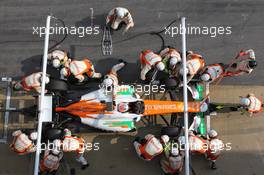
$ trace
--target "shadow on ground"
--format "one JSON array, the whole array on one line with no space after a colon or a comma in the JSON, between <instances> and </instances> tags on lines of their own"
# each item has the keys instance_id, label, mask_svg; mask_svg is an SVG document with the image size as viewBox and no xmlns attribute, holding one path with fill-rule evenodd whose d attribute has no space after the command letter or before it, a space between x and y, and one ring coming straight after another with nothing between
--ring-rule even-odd
<instances>
[{"instance_id":1,"label":"shadow on ground","mask_svg":"<svg viewBox=\"0 0 264 175\"><path fill-rule=\"evenodd\" d=\"M68 159L71 168L76 168L76 172L80 175L88 173L92 175L115 174L120 174L120 172L124 172L129 175L139 174L154 175L158 175L162 174L159 163L161 156L157 157L150 162L146 162L138 158L136 154L132 143L136 136L120 134L108 134L110 133L102 134L94 138L92 142L95 143L99 143L100 147L99 151L91 151L85 154L91 165L87 169L82 171L72 157ZM235 144L232 151L226 151L222 154L217 162L218 170L211 170L209 166L209 162L205 159L203 155L192 155L191 158L192 166L194 170L197 175L205 174L218 175L232 175L236 174L245 175L262 175L263 169L263 161L259 152L255 151L236 151ZM155 135L160 135L160 127L145 127L138 130L138 135L142 137L147 134L151 133Z\"/></svg>"}]
</instances>

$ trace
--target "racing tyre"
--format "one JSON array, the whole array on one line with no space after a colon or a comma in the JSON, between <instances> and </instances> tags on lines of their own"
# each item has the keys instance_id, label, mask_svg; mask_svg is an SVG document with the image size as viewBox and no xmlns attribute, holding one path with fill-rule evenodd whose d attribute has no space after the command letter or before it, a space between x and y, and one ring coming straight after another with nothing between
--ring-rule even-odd
<instances>
[{"instance_id":1,"label":"racing tyre","mask_svg":"<svg viewBox=\"0 0 264 175\"><path fill-rule=\"evenodd\" d=\"M79 122L70 122L72 123L68 123L66 126L66 128L70 130L72 133L73 134L75 134L80 133L80 129L81 130Z\"/></svg>"},{"instance_id":2,"label":"racing tyre","mask_svg":"<svg viewBox=\"0 0 264 175\"><path fill-rule=\"evenodd\" d=\"M74 168L71 168L70 171L70 175L76 175L76 172Z\"/></svg>"},{"instance_id":3,"label":"racing tyre","mask_svg":"<svg viewBox=\"0 0 264 175\"><path fill-rule=\"evenodd\" d=\"M179 136L181 132L181 127L175 127L177 126L173 127L172 126L168 127L163 127L161 130L161 135L169 135L167 136L175 138Z\"/></svg>"},{"instance_id":4,"label":"racing tyre","mask_svg":"<svg viewBox=\"0 0 264 175\"><path fill-rule=\"evenodd\" d=\"M171 90L176 88L178 84L175 79L169 78L168 78L164 80L164 83L166 87L166 89Z\"/></svg>"},{"instance_id":5,"label":"racing tyre","mask_svg":"<svg viewBox=\"0 0 264 175\"><path fill-rule=\"evenodd\" d=\"M63 133L62 129L55 128L52 128L48 129L44 132L46 140L50 140L61 139L63 138Z\"/></svg>"},{"instance_id":6,"label":"racing tyre","mask_svg":"<svg viewBox=\"0 0 264 175\"><path fill-rule=\"evenodd\" d=\"M65 81L61 80L51 79L49 83L47 85L47 90L52 91L67 91L68 89L68 85Z\"/></svg>"}]
</instances>

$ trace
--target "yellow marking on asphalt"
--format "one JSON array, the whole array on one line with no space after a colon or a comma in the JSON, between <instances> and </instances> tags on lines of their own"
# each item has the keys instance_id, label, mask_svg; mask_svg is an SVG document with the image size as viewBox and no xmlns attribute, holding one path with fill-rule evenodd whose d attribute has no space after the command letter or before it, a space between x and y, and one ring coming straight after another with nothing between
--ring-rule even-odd
<instances>
[{"instance_id":1,"label":"yellow marking on asphalt","mask_svg":"<svg viewBox=\"0 0 264 175\"><path fill-rule=\"evenodd\" d=\"M19 114L19 122L18 120L19 124L25 123L24 122L24 115L20 113ZM20 100L19 103L19 109L26 107L25 106L25 101L24 100Z\"/></svg>"},{"instance_id":2,"label":"yellow marking on asphalt","mask_svg":"<svg viewBox=\"0 0 264 175\"><path fill-rule=\"evenodd\" d=\"M114 137L116 138L112 138L110 142L112 144L117 144L119 137Z\"/></svg>"}]
</instances>

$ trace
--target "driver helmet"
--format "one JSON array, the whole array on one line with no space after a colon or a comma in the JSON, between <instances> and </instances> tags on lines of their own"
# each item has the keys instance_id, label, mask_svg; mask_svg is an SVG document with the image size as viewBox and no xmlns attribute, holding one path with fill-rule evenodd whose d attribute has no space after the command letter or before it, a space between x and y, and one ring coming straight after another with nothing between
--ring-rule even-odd
<instances>
[{"instance_id":1,"label":"driver helmet","mask_svg":"<svg viewBox=\"0 0 264 175\"><path fill-rule=\"evenodd\" d=\"M119 103L118 107L118 111L123 113L128 111L129 109L129 107L128 103L124 102L120 103Z\"/></svg>"},{"instance_id":2,"label":"driver helmet","mask_svg":"<svg viewBox=\"0 0 264 175\"><path fill-rule=\"evenodd\" d=\"M205 102L201 104L200 107L200 112L206 112L208 109L208 104Z\"/></svg>"}]
</instances>

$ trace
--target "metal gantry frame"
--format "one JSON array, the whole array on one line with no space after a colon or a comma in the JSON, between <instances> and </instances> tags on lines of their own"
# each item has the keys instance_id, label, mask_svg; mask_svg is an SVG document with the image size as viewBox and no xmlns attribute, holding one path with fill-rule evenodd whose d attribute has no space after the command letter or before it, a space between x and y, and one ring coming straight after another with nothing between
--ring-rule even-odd
<instances>
[{"instance_id":1,"label":"metal gantry frame","mask_svg":"<svg viewBox=\"0 0 264 175\"><path fill-rule=\"evenodd\" d=\"M185 144L185 175L189 175L190 174L190 170L189 165L190 165L189 148L189 138L188 133L189 135L188 126L188 97L187 80L187 76L186 57L186 28L185 24L186 18L182 16L181 20L182 34L181 32L182 38L182 53L183 79L183 88L184 106L184 126Z\"/></svg>"},{"instance_id":2,"label":"metal gantry frame","mask_svg":"<svg viewBox=\"0 0 264 175\"><path fill-rule=\"evenodd\" d=\"M38 132L37 143L36 147L37 147L36 151L34 169L34 175L38 175L39 169L39 164L41 149L41 143L42 127L43 121L44 115L43 117L44 111L44 104L46 80L47 65L48 49L49 42L50 26L51 16L47 16L46 23L45 33L44 48L43 59L42 72L42 76L41 91L39 108L38 123Z\"/></svg>"},{"instance_id":3,"label":"metal gantry frame","mask_svg":"<svg viewBox=\"0 0 264 175\"><path fill-rule=\"evenodd\" d=\"M8 131L9 116L10 112L8 111L13 109L12 107L11 109L11 104L12 86L11 88L12 84L12 78L8 77L2 77L1 80L2 82L6 82L7 84L6 88L6 92L5 97L6 95L5 104L4 120L3 129L3 133L2 137L3 136L0 140L0 143L7 143Z\"/></svg>"},{"instance_id":4,"label":"metal gantry frame","mask_svg":"<svg viewBox=\"0 0 264 175\"><path fill-rule=\"evenodd\" d=\"M208 134L211 129L211 122L210 118L211 120L210 113L211 112L208 112L205 117L206 121L206 135L208 138ZM207 104L210 104L210 95L209 97L210 91L210 83L206 83L205 86L206 92L205 92L207 99Z\"/></svg>"}]
</instances>

